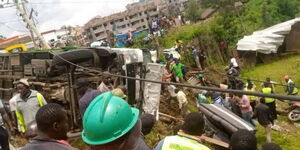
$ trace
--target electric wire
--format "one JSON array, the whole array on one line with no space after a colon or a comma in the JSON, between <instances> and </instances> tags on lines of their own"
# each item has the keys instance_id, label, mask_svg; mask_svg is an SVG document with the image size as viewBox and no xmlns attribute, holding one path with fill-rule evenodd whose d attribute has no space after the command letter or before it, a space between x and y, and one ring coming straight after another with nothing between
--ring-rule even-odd
<instances>
[{"instance_id":1,"label":"electric wire","mask_svg":"<svg viewBox=\"0 0 300 150\"><path fill-rule=\"evenodd\" d=\"M172 85L176 86L183 87L198 89L210 91L213 91L225 93L231 93L236 94L251 95L260 97L264 97L275 98L281 100L287 100L300 102L300 97L298 96L287 96L276 94L266 94L258 92L251 92L240 90L228 89L224 89L212 87L202 86L197 86L179 83L170 82L166 82L151 80L139 78L132 77L120 75L113 74L109 73L105 73L98 70L93 69L84 67L69 61L59 55L56 54L52 52L54 51L49 51L53 56L57 56L60 59L69 64L87 71L90 71L98 73L101 75L105 74L113 77L126 78L124 79L137 80L147 82L155 83L160 84Z\"/></svg>"}]
</instances>

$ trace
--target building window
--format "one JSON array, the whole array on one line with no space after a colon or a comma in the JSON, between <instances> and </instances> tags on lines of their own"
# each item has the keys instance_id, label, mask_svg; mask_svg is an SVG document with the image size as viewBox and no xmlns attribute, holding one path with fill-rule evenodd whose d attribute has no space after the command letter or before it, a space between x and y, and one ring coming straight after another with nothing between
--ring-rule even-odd
<instances>
[{"instance_id":1,"label":"building window","mask_svg":"<svg viewBox=\"0 0 300 150\"><path fill-rule=\"evenodd\" d=\"M112 25L115 23L112 21L109 23Z\"/></svg>"},{"instance_id":2,"label":"building window","mask_svg":"<svg viewBox=\"0 0 300 150\"><path fill-rule=\"evenodd\" d=\"M97 30L97 26L96 26L92 28L94 29L92 30Z\"/></svg>"},{"instance_id":3,"label":"building window","mask_svg":"<svg viewBox=\"0 0 300 150\"><path fill-rule=\"evenodd\" d=\"M144 22L144 19L141 19L141 22Z\"/></svg>"},{"instance_id":4,"label":"building window","mask_svg":"<svg viewBox=\"0 0 300 150\"><path fill-rule=\"evenodd\" d=\"M142 13L140 11L139 15L142 16Z\"/></svg>"},{"instance_id":5,"label":"building window","mask_svg":"<svg viewBox=\"0 0 300 150\"><path fill-rule=\"evenodd\" d=\"M146 27L144 24L143 26L144 30Z\"/></svg>"}]
</instances>

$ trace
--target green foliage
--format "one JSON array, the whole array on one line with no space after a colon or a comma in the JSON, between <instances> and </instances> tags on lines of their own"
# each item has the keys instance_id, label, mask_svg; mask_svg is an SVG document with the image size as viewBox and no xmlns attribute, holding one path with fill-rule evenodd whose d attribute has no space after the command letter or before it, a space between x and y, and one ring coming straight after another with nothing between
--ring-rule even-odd
<instances>
[{"instance_id":1,"label":"green foliage","mask_svg":"<svg viewBox=\"0 0 300 150\"><path fill-rule=\"evenodd\" d=\"M197 22L200 18L201 20L201 16L202 10L199 4L199 0L189 0L187 6L186 11L185 9L185 14L186 18L192 22Z\"/></svg>"},{"instance_id":2,"label":"green foliage","mask_svg":"<svg viewBox=\"0 0 300 150\"><path fill-rule=\"evenodd\" d=\"M229 11L226 6L232 6L229 0L220 1L216 0L210 1L212 0L208 0L211 7L214 4L215 7L220 6L221 11L215 18L213 22L212 33L213 31L217 40L222 39L226 39L230 45L235 45L239 39L243 37L246 34L250 34L253 32L276 24L282 22L292 19L297 15L299 15L300 6L300 2L297 0L249 0L249 2L238 8L231 7L231 9L236 11ZM222 5L225 7L221 7ZM223 12L226 11L226 13Z\"/></svg>"},{"instance_id":3,"label":"green foliage","mask_svg":"<svg viewBox=\"0 0 300 150\"><path fill-rule=\"evenodd\" d=\"M188 41L193 39L199 36L200 36L203 31L202 27L197 25L186 25L184 26L178 27L173 29L168 32L168 34L163 37L160 37L159 39L160 47L163 48L169 48L174 46L174 43L176 39L182 40L185 44Z\"/></svg>"},{"instance_id":4,"label":"green foliage","mask_svg":"<svg viewBox=\"0 0 300 150\"><path fill-rule=\"evenodd\" d=\"M2 35L0 35L0 40L2 40L6 39L6 37Z\"/></svg>"},{"instance_id":5,"label":"green foliage","mask_svg":"<svg viewBox=\"0 0 300 150\"><path fill-rule=\"evenodd\" d=\"M156 44L155 46L155 41L153 40L149 41L145 41L144 38L148 36L148 33L146 32L144 32L140 34L134 39L133 44L134 42L133 46L130 47L135 48L140 48L151 49L149 50L153 49L157 49Z\"/></svg>"}]
</instances>

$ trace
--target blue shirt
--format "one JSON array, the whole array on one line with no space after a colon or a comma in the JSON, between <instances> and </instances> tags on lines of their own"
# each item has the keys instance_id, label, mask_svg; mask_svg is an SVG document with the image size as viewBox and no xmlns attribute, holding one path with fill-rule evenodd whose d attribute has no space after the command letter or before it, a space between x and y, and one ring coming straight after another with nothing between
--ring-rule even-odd
<instances>
[{"instance_id":1,"label":"blue shirt","mask_svg":"<svg viewBox=\"0 0 300 150\"><path fill-rule=\"evenodd\" d=\"M84 114L84 113L89 105L92 101L95 98L102 93L98 90L88 89L85 93L79 100L79 107L81 115L82 117Z\"/></svg>"}]
</instances>

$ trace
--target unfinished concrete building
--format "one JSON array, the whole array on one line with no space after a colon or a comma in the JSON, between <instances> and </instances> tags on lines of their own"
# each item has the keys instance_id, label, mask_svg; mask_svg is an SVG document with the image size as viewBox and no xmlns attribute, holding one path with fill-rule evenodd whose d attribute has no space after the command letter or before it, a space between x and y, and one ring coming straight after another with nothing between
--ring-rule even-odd
<instances>
[{"instance_id":1,"label":"unfinished concrete building","mask_svg":"<svg viewBox=\"0 0 300 150\"><path fill-rule=\"evenodd\" d=\"M86 23L84 27L86 36L86 40L90 42L95 41L104 40L111 41L109 40L114 37L111 37L118 34L124 34L128 32L128 31L132 31L144 29L148 29L149 27L148 23L152 21L150 20L155 17L159 17L159 12L157 9L156 5L151 1L147 1L145 2L136 4L136 3L130 4L132 5L127 5L127 10L125 11L110 15L111 16L101 17L96 17L91 20L87 23Z\"/></svg>"}]
</instances>

